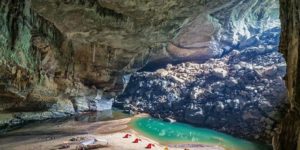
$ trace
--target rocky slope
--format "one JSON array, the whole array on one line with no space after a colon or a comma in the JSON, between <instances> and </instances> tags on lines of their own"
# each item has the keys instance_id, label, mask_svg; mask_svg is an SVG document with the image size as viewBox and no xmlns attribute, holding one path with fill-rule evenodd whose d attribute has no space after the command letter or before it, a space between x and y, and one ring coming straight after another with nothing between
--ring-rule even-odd
<instances>
[{"instance_id":1,"label":"rocky slope","mask_svg":"<svg viewBox=\"0 0 300 150\"><path fill-rule=\"evenodd\" d=\"M281 118L285 107L286 90L282 78L285 74L286 67L283 57L277 52L278 48L280 29L280 25L278 17L278 3L271 1L230 1L224 3L223 7L215 7L213 2L207 4L209 16L197 16L192 22L185 26L169 44L167 50L176 53L173 57L188 60L195 63L183 63L174 66L170 65L153 73L149 72L144 72L134 73L130 80L128 85L124 92L118 99L115 105L123 107L129 111L135 111L150 112L154 117L168 118L172 118L202 126L216 129L236 135L270 142L271 138L274 134L273 130ZM199 31L202 29L208 33L213 33L210 36ZM206 42L200 42L204 39L210 39ZM210 19L210 25L205 22ZM189 54L193 56L198 59L193 59ZM189 53L181 53L189 50Z\"/></svg>"},{"instance_id":2,"label":"rocky slope","mask_svg":"<svg viewBox=\"0 0 300 150\"><path fill-rule=\"evenodd\" d=\"M156 117L166 119L174 119L205 127L212 128L238 136L263 140L270 140L273 134L273 129L280 120L285 107L286 89L282 78L285 74L285 63L281 55L276 52L272 52L258 55L254 52L241 52L234 50L223 58L217 59L212 59L202 64L194 63L183 63L175 66L169 65L164 69L160 69L154 72L140 72L133 74L125 91L118 99L125 110L136 112L147 112ZM249 60L241 59L251 54L258 57Z\"/></svg>"}]
</instances>

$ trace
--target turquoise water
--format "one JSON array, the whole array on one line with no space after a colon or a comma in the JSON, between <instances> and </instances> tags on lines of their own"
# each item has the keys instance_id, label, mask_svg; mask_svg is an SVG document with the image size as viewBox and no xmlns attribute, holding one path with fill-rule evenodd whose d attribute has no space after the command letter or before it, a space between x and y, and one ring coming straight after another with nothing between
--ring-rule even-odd
<instances>
[{"instance_id":1,"label":"turquoise water","mask_svg":"<svg viewBox=\"0 0 300 150\"><path fill-rule=\"evenodd\" d=\"M163 122L164 121L148 117L140 118L135 119L131 122L131 126L136 130L141 133L163 144L180 143L195 143L213 145L218 145L231 150L266 150L273 149L269 146L268 146L248 141L241 139L222 133L212 130L201 128L195 127L187 124L174 122L176 123Z\"/></svg>"}]
</instances>

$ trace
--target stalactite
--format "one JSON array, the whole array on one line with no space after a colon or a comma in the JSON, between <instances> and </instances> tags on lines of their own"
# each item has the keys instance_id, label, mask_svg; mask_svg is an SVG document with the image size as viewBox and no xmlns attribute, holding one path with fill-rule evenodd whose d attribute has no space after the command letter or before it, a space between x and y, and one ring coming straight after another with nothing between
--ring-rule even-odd
<instances>
[{"instance_id":1,"label":"stalactite","mask_svg":"<svg viewBox=\"0 0 300 150\"><path fill-rule=\"evenodd\" d=\"M92 61L94 64L95 60L95 56L96 52L95 48L95 44L91 44L93 45L93 52Z\"/></svg>"},{"instance_id":2,"label":"stalactite","mask_svg":"<svg viewBox=\"0 0 300 150\"><path fill-rule=\"evenodd\" d=\"M52 43L54 43L56 47L60 48L62 46L65 39L64 35L59 30L54 24L47 20L43 17L37 13L33 10L30 11L31 15L31 19L30 22L35 30L40 34L50 39Z\"/></svg>"}]
</instances>

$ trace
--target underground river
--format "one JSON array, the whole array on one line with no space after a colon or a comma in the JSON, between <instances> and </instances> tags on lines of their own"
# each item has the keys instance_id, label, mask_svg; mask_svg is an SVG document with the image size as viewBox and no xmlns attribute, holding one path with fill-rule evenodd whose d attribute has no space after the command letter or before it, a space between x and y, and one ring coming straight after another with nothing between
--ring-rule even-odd
<instances>
[{"instance_id":1,"label":"underground river","mask_svg":"<svg viewBox=\"0 0 300 150\"><path fill-rule=\"evenodd\" d=\"M143 137L148 138L160 144L161 148L167 146L171 149L182 149L181 144L195 144L194 146L197 150L197 144L223 147L224 149L241 150L266 150L271 148L268 146L233 137L229 135L207 129L195 127L184 123L171 123L149 117L134 117L123 113L119 110L114 110L112 111L106 111L98 113L90 113L68 118L42 121L30 123L17 128L4 134L0 135L0 149L18 149L24 145L28 145L28 149L35 149L37 144L41 147L45 147L50 149L61 142L67 140L72 137L79 136L89 136L91 135L96 136L101 135L100 138L108 139L113 137L118 140L123 141L122 136L126 133L136 133L136 137ZM117 149L116 147L112 146L111 149ZM128 139L127 142L131 143ZM48 143L50 140L52 143Z\"/></svg>"}]
</instances>

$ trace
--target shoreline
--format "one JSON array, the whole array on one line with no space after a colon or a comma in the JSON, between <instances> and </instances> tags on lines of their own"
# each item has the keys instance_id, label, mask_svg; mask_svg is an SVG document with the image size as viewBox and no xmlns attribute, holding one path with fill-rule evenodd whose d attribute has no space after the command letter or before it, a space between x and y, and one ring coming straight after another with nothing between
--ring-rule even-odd
<instances>
[{"instance_id":1,"label":"shoreline","mask_svg":"<svg viewBox=\"0 0 300 150\"><path fill-rule=\"evenodd\" d=\"M215 144L204 143L192 142L179 141L169 142L161 142L157 140L154 138L150 138L151 136L145 134L133 128L131 124L128 124L129 128L138 136L141 136L155 141L161 145L162 145L169 148L170 149L184 149L186 148L190 150L227 150L231 150L223 146ZM145 113L141 113L141 114L136 115L132 117L132 120L145 117L151 117L150 115Z\"/></svg>"},{"instance_id":2,"label":"shoreline","mask_svg":"<svg viewBox=\"0 0 300 150\"><path fill-rule=\"evenodd\" d=\"M73 142L69 139L80 137L85 138L90 138L107 140L110 146L106 147L100 149L103 150L139 150L144 149L150 142L156 146L151 149L164 149L167 147L172 150L181 150L187 148L190 150L198 149L201 150L226 150L222 147L201 144L183 143L163 143L156 140L150 138L146 135L133 129L130 123L134 118L146 117L150 115L146 114L140 114L130 117L126 118L107 121L103 121L90 123L88 122L80 123L72 121L57 125L50 124L46 126L41 125L33 128L29 126L10 132L7 137L5 135L0 138L0 149L21 150L54 149L58 149L60 145L68 143L70 147L65 149L67 150L76 149L79 143ZM137 138L142 140L138 143L133 143L133 140ZM130 134L133 135L129 138L122 138L126 134ZM76 134L81 131L86 131L86 133L80 134ZM25 134L29 132L32 133L41 133L39 134ZM45 129L47 132L46 134L42 134ZM48 134L53 132L56 134Z\"/></svg>"}]
</instances>

